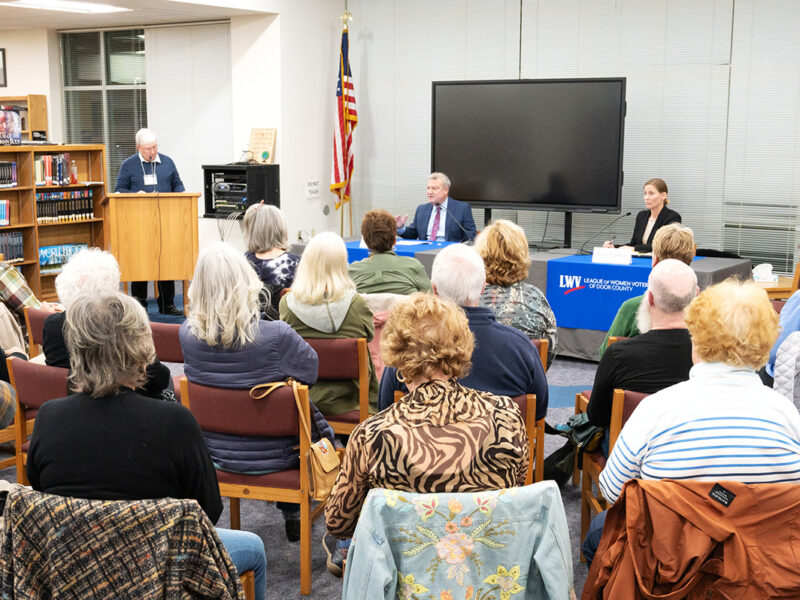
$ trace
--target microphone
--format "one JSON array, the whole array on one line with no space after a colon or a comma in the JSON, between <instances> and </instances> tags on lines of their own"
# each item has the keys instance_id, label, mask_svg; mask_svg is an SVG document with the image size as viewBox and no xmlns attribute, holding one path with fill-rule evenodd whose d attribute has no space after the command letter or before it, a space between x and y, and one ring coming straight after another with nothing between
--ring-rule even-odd
<instances>
[{"instance_id":1,"label":"microphone","mask_svg":"<svg viewBox=\"0 0 800 600\"><path fill-rule=\"evenodd\" d=\"M605 231L621 219L629 216L633 213L629 211L626 213L621 215L615 219L610 223L597 232L585 241L578 252L579 255L585 254L589 254L589 252L585 250L585 246L592 240Z\"/></svg>"},{"instance_id":2,"label":"microphone","mask_svg":"<svg viewBox=\"0 0 800 600\"><path fill-rule=\"evenodd\" d=\"M453 222L460 228L467 238L467 243L473 242L475 238L470 237L470 233L461 225L457 219L453 218ZM448 211L447 207L441 206L444 213L446 214ZM446 234L445 237L446 239Z\"/></svg>"}]
</instances>

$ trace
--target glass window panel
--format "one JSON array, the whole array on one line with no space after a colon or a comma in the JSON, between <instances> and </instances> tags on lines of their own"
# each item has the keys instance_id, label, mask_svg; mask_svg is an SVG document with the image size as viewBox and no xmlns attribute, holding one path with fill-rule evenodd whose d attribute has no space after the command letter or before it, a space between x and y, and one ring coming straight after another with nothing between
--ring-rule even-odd
<instances>
[{"instance_id":1,"label":"glass window panel","mask_svg":"<svg viewBox=\"0 0 800 600\"><path fill-rule=\"evenodd\" d=\"M145 66L145 39L144 30L140 29L133 30L113 31L105 31L106 77L107 85L134 85L146 83Z\"/></svg>"},{"instance_id":2,"label":"glass window panel","mask_svg":"<svg viewBox=\"0 0 800 600\"><path fill-rule=\"evenodd\" d=\"M66 138L69 143L104 143L103 126L102 90L92 90L90 91L65 91Z\"/></svg>"},{"instance_id":3,"label":"glass window panel","mask_svg":"<svg viewBox=\"0 0 800 600\"><path fill-rule=\"evenodd\" d=\"M63 44L64 86L102 85L102 70L100 51L100 32L88 32L86 33L75 33L63 34L62 38Z\"/></svg>"},{"instance_id":4,"label":"glass window panel","mask_svg":"<svg viewBox=\"0 0 800 600\"><path fill-rule=\"evenodd\" d=\"M146 89L127 89L125 90L107 90L107 100L109 131L109 138L107 148L107 157L109 174L108 181L115 182L121 164L125 159L136 152L135 135L138 130L147 126Z\"/></svg>"}]
</instances>

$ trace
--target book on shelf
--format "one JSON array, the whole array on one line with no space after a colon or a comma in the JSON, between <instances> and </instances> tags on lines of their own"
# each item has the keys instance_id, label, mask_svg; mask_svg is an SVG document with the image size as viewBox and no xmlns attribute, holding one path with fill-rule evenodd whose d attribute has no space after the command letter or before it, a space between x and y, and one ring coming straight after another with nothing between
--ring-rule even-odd
<instances>
[{"instance_id":1,"label":"book on shelf","mask_svg":"<svg viewBox=\"0 0 800 600\"><path fill-rule=\"evenodd\" d=\"M0 200L0 226L6 226L10 225L10 200Z\"/></svg>"},{"instance_id":2,"label":"book on shelf","mask_svg":"<svg viewBox=\"0 0 800 600\"><path fill-rule=\"evenodd\" d=\"M90 188L81 190L76 190L53 192L39 192L35 193L36 201L37 224L45 223L79 221L94 218L93 192Z\"/></svg>"},{"instance_id":3,"label":"book on shelf","mask_svg":"<svg viewBox=\"0 0 800 600\"><path fill-rule=\"evenodd\" d=\"M22 262L24 259L24 251L23 236L22 232L15 231L5 232L0 233L0 253L3 254L5 262Z\"/></svg>"},{"instance_id":4,"label":"book on shelf","mask_svg":"<svg viewBox=\"0 0 800 600\"><path fill-rule=\"evenodd\" d=\"M70 159L70 153L61 153L57 154L47 154L36 156L34 163L34 177L36 186L65 186L70 184L70 175L69 171Z\"/></svg>"},{"instance_id":5,"label":"book on shelf","mask_svg":"<svg viewBox=\"0 0 800 600\"><path fill-rule=\"evenodd\" d=\"M76 244L63 244L51 246L39 247L39 261L41 274L53 274L60 273L64 264L75 254L81 250L88 247L88 244L82 243Z\"/></svg>"},{"instance_id":6,"label":"book on shelf","mask_svg":"<svg viewBox=\"0 0 800 600\"><path fill-rule=\"evenodd\" d=\"M9 188L18 186L17 165L16 161L0 161L0 188Z\"/></svg>"}]
</instances>

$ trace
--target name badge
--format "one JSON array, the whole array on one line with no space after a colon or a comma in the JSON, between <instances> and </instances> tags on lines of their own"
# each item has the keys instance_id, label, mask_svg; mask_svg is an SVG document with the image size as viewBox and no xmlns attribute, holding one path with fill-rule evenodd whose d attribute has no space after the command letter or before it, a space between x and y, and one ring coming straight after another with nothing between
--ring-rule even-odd
<instances>
[{"instance_id":1,"label":"name badge","mask_svg":"<svg viewBox=\"0 0 800 600\"><path fill-rule=\"evenodd\" d=\"M157 185L157 179L156 174L145 174L144 177L144 182L145 186L153 186Z\"/></svg>"}]
</instances>

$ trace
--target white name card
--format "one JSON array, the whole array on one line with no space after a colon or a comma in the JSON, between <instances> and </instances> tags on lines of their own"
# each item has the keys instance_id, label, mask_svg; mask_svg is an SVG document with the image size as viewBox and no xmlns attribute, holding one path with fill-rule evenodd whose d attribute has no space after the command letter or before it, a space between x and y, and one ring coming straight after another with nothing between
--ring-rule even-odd
<instances>
[{"instance_id":1,"label":"white name card","mask_svg":"<svg viewBox=\"0 0 800 600\"><path fill-rule=\"evenodd\" d=\"M630 265L632 262L632 250L629 248L619 247L621 248L614 248L594 247L592 257L592 262L595 263L623 265Z\"/></svg>"}]
</instances>

